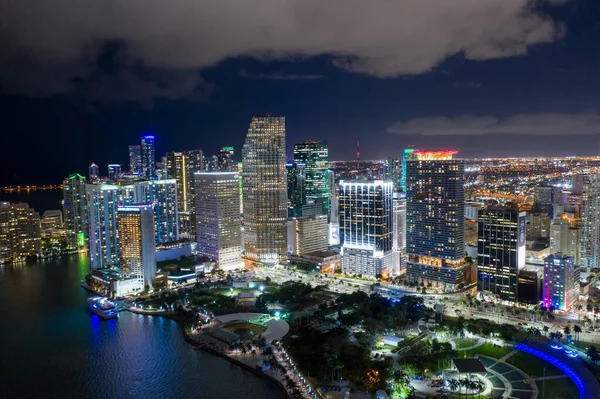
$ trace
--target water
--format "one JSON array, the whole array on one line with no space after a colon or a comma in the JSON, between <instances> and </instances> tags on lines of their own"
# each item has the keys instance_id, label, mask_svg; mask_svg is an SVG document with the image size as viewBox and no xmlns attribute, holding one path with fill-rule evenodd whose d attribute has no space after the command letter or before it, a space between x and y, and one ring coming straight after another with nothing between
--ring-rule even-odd
<instances>
[{"instance_id":1,"label":"water","mask_svg":"<svg viewBox=\"0 0 600 399\"><path fill-rule=\"evenodd\" d=\"M87 293L78 286L88 271L89 261L86 256L73 255L62 259L19 265L0 266L0 398L217 398L280 399L284 397L273 382L259 377L220 358L194 349L184 341L180 327L173 321L157 317L137 315L122 311L117 320L105 321L88 311L86 301Z\"/></svg>"},{"instance_id":2,"label":"water","mask_svg":"<svg viewBox=\"0 0 600 399\"><path fill-rule=\"evenodd\" d=\"M43 212L47 210L62 210L62 190L38 190L36 191L4 192L0 192L0 202L5 201L13 203L26 203L37 211L42 216Z\"/></svg>"}]
</instances>

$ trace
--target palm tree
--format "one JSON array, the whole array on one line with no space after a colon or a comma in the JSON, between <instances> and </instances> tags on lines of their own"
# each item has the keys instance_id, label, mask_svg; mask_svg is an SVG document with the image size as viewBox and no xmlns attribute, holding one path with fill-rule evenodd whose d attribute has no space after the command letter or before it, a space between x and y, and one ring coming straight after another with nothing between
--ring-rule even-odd
<instances>
[{"instance_id":1,"label":"palm tree","mask_svg":"<svg viewBox=\"0 0 600 399\"><path fill-rule=\"evenodd\" d=\"M549 330L549 327L547 326L544 326L543 328L544 334L546 337Z\"/></svg>"},{"instance_id":2,"label":"palm tree","mask_svg":"<svg viewBox=\"0 0 600 399\"><path fill-rule=\"evenodd\" d=\"M450 379L449 382L450 389L453 391L456 391L461 385L459 381L455 379Z\"/></svg>"},{"instance_id":3,"label":"palm tree","mask_svg":"<svg viewBox=\"0 0 600 399\"><path fill-rule=\"evenodd\" d=\"M569 325L565 326L563 330L565 334L566 335L570 335L571 331L570 327L568 326Z\"/></svg>"},{"instance_id":4,"label":"palm tree","mask_svg":"<svg viewBox=\"0 0 600 399\"><path fill-rule=\"evenodd\" d=\"M600 353L599 353L594 345L590 345L592 346L589 346L586 352L586 354L590 360L591 361L594 363L598 362L600 359Z\"/></svg>"},{"instance_id":5,"label":"palm tree","mask_svg":"<svg viewBox=\"0 0 600 399\"><path fill-rule=\"evenodd\" d=\"M579 335L582 331L581 327L578 325L574 325L573 330L576 333L577 341L579 341Z\"/></svg>"}]
</instances>

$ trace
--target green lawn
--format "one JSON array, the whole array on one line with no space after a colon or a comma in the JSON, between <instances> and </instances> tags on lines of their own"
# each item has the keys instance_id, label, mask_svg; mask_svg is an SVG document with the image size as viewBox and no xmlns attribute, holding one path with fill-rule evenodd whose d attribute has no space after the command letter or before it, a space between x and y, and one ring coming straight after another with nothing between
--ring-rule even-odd
<instances>
[{"instance_id":1,"label":"green lawn","mask_svg":"<svg viewBox=\"0 0 600 399\"><path fill-rule=\"evenodd\" d=\"M579 398L579 392L577 388L570 378L566 378L545 380L545 384L543 384L543 381L536 381L539 391L539 397L542 398L543 392L543 385L545 385L545 396L547 399L554 398L575 398L573 399Z\"/></svg>"},{"instance_id":2,"label":"green lawn","mask_svg":"<svg viewBox=\"0 0 600 399\"><path fill-rule=\"evenodd\" d=\"M234 288L232 291L228 288L216 288L211 290L211 292L214 292L218 294L230 296L231 295L236 296L240 293L251 292L255 292L255 296L256 298L259 294L260 296L260 291L256 289L252 288Z\"/></svg>"},{"instance_id":3,"label":"green lawn","mask_svg":"<svg viewBox=\"0 0 600 399\"><path fill-rule=\"evenodd\" d=\"M519 352L507 359L507 362L519 368L531 377L542 377L544 374L544 366L546 369L545 376L551 376L565 374L561 370L537 357L521 352Z\"/></svg>"},{"instance_id":4,"label":"green lawn","mask_svg":"<svg viewBox=\"0 0 600 399\"><path fill-rule=\"evenodd\" d=\"M477 339L467 338L458 338L454 339L455 344L456 342L457 349L470 347L476 344L478 341Z\"/></svg>"},{"instance_id":5,"label":"green lawn","mask_svg":"<svg viewBox=\"0 0 600 399\"><path fill-rule=\"evenodd\" d=\"M499 359L509 353L513 349L510 347L502 347L496 346L491 343L484 343L484 344L474 349L469 350L465 351L458 350L458 354L463 357L466 351L466 358L472 358L474 355L479 354Z\"/></svg>"}]
</instances>

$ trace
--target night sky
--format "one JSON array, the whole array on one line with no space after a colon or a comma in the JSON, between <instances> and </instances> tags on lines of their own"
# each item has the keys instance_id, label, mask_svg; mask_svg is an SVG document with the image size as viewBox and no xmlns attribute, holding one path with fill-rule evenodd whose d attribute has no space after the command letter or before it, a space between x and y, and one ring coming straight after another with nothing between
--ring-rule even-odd
<instances>
[{"instance_id":1,"label":"night sky","mask_svg":"<svg viewBox=\"0 0 600 399\"><path fill-rule=\"evenodd\" d=\"M295 142L307 139L328 139L331 159L353 159L358 135L363 159L399 157L403 147L412 144L421 148L457 148L463 157L500 156L600 155L600 1L596 0L368 0L132 0L53 0L0 1L0 127L2 145L0 184L58 183L70 172L86 173L89 162L97 162L103 175L109 162L127 165L127 146L138 142L141 134L155 133L158 152L199 148L212 155L223 145L234 145L238 159L251 116L269 113L287 116L288 152Z\"/></svg>"}]
</instances>

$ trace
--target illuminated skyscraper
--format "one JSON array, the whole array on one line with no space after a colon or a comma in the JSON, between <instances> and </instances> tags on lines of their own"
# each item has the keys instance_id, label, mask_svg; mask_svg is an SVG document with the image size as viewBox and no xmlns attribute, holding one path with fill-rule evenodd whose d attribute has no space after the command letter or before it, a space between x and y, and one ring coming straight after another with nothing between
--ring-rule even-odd
<instances>
[{"instance_id":1,"label":"illuminated skyscraper","mask_svg":"<svg viewBox=\"0 0 600 399\"><path fill-rule=\"evenodd\" d=\"M339 191L338 186L336 182L336 178L334 170L329 170L328 174L329 182L329 245L335 246L340 244L339 227Z\"/></svg>"},{"instance_id":2,"label":"illuminated skyscraper","mask_svg":"<svg viewBox=\"0 0 600 399\"><path fill-rule=\"evenodd\" d=\"M242 151L243 171L244 232L244 242L246 258L250 260L270 264L278 263L287 254L287 207L285 139L285 117L264 116L266 117L253 117Z\"/></svg>"},{"instance_id":3,"label":"illuminated skyscraper","mask_svg":"<svg viewBox=\"0 0 600 399\"><path fill-rule=\"evenodd\" d=\"M375 277L385 272L391 273L392 262L393 228L393 183L381 181L339 181L339 205L340 235L342 246L342 269L343 273L360 274L366 276Z\"/></svg>"},{"instance_id":4,"label":"illuminated skyscraper","mask_svg":"<svg viewBox=\"0 0 600 399\"><path fill-rule=\"evenodd\" d=\"M384 180L388 180L393 182L395 188L399 188L401 183L402 175L402 161L396 158L386 158L384 166Z\"/></svg>"},{"instance_id":5,"label":"illuminated skyscraper","mask_svg":"<svg viewBox=\"0 0 600 399\"><path fill-rule=\"evenodd\" d=\"M63 182L63 200L62 204L63 208L64 226L67 236L67 246L70 248L82 248L86 246L89 234L88 213L86 189L86 181L84 177L78 174L70 174Z\"/></svg>"},{"instance_id":6,"label":"illuminated skyscraper","mask_svg":"<svg viewBox=\"0 0 600 399\"><path fill-rule=\"evenodd\" d=\"M150 179L155 178L156 174L155 145L155 136L150 135L142 136L141 143L142 174L145 178Z\"/></svg>"},{"instance_id":7,"label":"illuminated skyscraper","mask_svg":"<svg viewBox=\"0 0 600 399\"><path fill-rule=\"evenodd\" d=\"M92 163L89 168L89 178L91 182L94 182L98 180L99 178L99 167L94 163Z\"/></svg>"},{"instance_id":8,"label":"illuminated skyscraper","mask_svg":"<svg viewBox=\"0 0 600 399\"><path fill-rule=\"evenodd\" d=\"M544 271L543 294L542 301L544 307L553 307L558 310L567 310L573 308L578 303L580 286L579 275L579 268L576 267L573 257L567 256L561 253L557 253L544 258Z\"/></svg>"},{"instance_id":9,"label":"illuminated skyscraper","mask_svg":"<svg viewBox=\"0 0 600 399\"><path fill-rule=\"evenodd\" d=\"M600 176L590 176L591 183L583 185L581 213L581 219L582 223L581 230L580 266L588 268L600 268Z\"/></svg>"},{"instance_id":10,"label":"illuminated skyscraper","mask_svg":"<svg viewBox=\"0 0 600 399\"><path fill-rule=\"evenodd\" d=\"M234 148L230 146L226 146L221 148L218 155L219 166L219 170L224 172L231 171L235 171L234 168L235 162L233 158L234 156Z\"/></svg>"},{"instance_id":11,"label":"illuminated skyscraper","mask_svg":"<svg viewBox=\"0 0 600 399\"><path fill-rule=\"evenodd\" d=\"M189 180L188 168L186 156L183 152L168 152L166 156L166 160L167 178L176 180L177 185L178 212L187 212L190 205L188 196Z\"/></svg>"},{"instance_id":12,"label":"illuminated skyscraper","mask_svg":"<svg viewBox=\"0 0 600 399\"><path fill-rule=\"evenodd\" d=\"M11 204L7 202L0 202L0 263L9 262L39 255L41 251L41 226L39 214L27 204L22 203L16 204Z\"/></svg>"},{"instance_id":13,"label":"illuminated skyscraper","mask_svg":"<svg viewBox=\"0 0 600 399\"><path fill-rule=\"evenodd\" d=\"M177 190L177 183L175 179L166 179L164 180L155 180L136 182L132 185L124 187L127 197L123 203L128 204L140 204L153 205L155 226L155 238L156 244L162 244L177 241L179 240L179 226L178 213Z\"/></svg>"},{"instance_id":14,"label":"illuminated skyscraper","mask_svg":"<svg viewBox=\"0 0 600 399\"><path fill-rule=\"evenodd\" d=\"M117 207L117 216L119 240L119 263L121 274L127 277L136 277L141 289L151 286L156 277L156 262L154 236L154 213L151 205L125 205Z\"/></svg>"},{"instance_id":15,"label":"illuminated skyscraper","mask_svg":"<svg viewBox=\"0 0 600 399\"><path fill-rule=\"evenodd\" d=\"M467 266L464 261L465 253L464 208L464 162L451 157L457 151L414 151L411 156L415 159L406 161L407 227L407 277L409 281L428 283L447 289L456 289L459 284L464 284L467 277Z\"/></svg>"},{"instance_id":16,"label":"illuminated skyscraper","mask_svg":"<svg viewBox=\"0 0 600 399\"><path fill-rule=\"evenodd\" d=\"M89 227L89 239L91 266L92 270L106 267L117 266L119 261L118 252L119 246L117 224L117 208L119 204L123 202L123 190L121 186L106 184L86 184Z\"/></svg>"},{"instance_id":17,"label":"illuminated skyscraper","mask_svg":"<svg viewBox=\"0 0 600 399\"><path fill-rule=\"evenodd\" d=\"M292 236L291 245L292 251L294 255L305 255L312 252L328 250L328 225L326 216L322 215L318 216L305 216L291 219Z\"/></svg>"},{"instance_id":18,"label":"illuminated skyscraper","mask_svg":"<svg viewBox=\"0 0 600 399\"><path fill-rule=\"evenodd\" d=\"M520 212L517 208L497 207L489 207L478 211L478 249L477 260L478 282L478 291L493 294L504 300L515 302L518 300L518 280L519 270L525 266L525 212Z\"/></svg>"},{"instance_id":19,"label":"illuminated skyscraper","mask_svg":"<svg viewBox=\"0 0 600 399\"><path fill-rule=\"evenodd\" d=\"M241 229L239 197L239 181L237 172L214 172L210 173L195 173L196 197L196 240L198 244L198 252L217 262L219 269L230 270L242 266L241 259Z\"/></svg>"},{"instance_id":20,"label":"illuminated skyscraper","mask_svg":"<svg viewBox=\"0 0 600 399\"><path fill-rule=\"evenodd\" d=\"M121 169L121 165L117 164L109 164L108 167L108 178L111 180L115 181L119 179L121 175L122 171Z\"/></svg>"},{"instance_id":21,"label":"illuminated skyscraper","mask_svg":"<svg viewBox=\"0 0 600 399\"><path fill-rule=\"evenodd\" d=\"M402 191L406 192L407 187L407 161L413 159L412 153L418 149L413 148L406 148L403 152L401 163L401 174L400 187Z\"/></svg>"},{"instance_id":22,"label":"illuminated skyscraper","mask_svg":"<svg viewBox=\"0 0 600 399\"><path fill-rule=\"evenodd\" d=\"M294 162L298 164L304 164L305 168L304 172L306 192L306 199L308 202L323 203L325 215L329 207L329 184L328 175L329 169L328 146L326 140L318 142L314 141L307 141L300 143L294 145Z\"/></svg>"},{"instance_id":23,"label":"illuminated skyscraper","mask_svg":"<svg viewBox=\"0 0 600 399\"><path fill-rule=\"evenodd\" d=\"M394 276L404 273L406 269L406 195L402 192L393 192L393 223L392 246L392 261L391 274Z\"/></svg>"},{"instance_id":24,"label":"illuminated skyscraper","mask_svg":"<svg viewBox=\"0 0 600 399\"><path fill-rule=\"evenodd\" d=\"M553 221L550 227L550 253L554 254L560 252L566 255L574 257L575 264L580 264L580 228L572 225L568 219L560 217L556 217Z\"/></svg>"},{"instance_id":25,"label":"illuminated skyscraper","mask_svg":"<svg viewBox=\"0 0 600 399\"><path fill-rule=\"evenodd\" d=\"M288 217L296 217L302 215L302 207L306 202L305 168L305 164L291 163L286 163L287 183L288 213Z\"/></svg>"},{"instance_id":26,"label":"illuminated skyscraper","mask_svg":"<svg viewBox=\"0 0 600 399\"><path fill-rule=\"evenodd\" d=\"M142 174L142 164L141 145L131 145L128 147L129 151L129 173L137 173Z\"/></svg>"}]
</instances>

